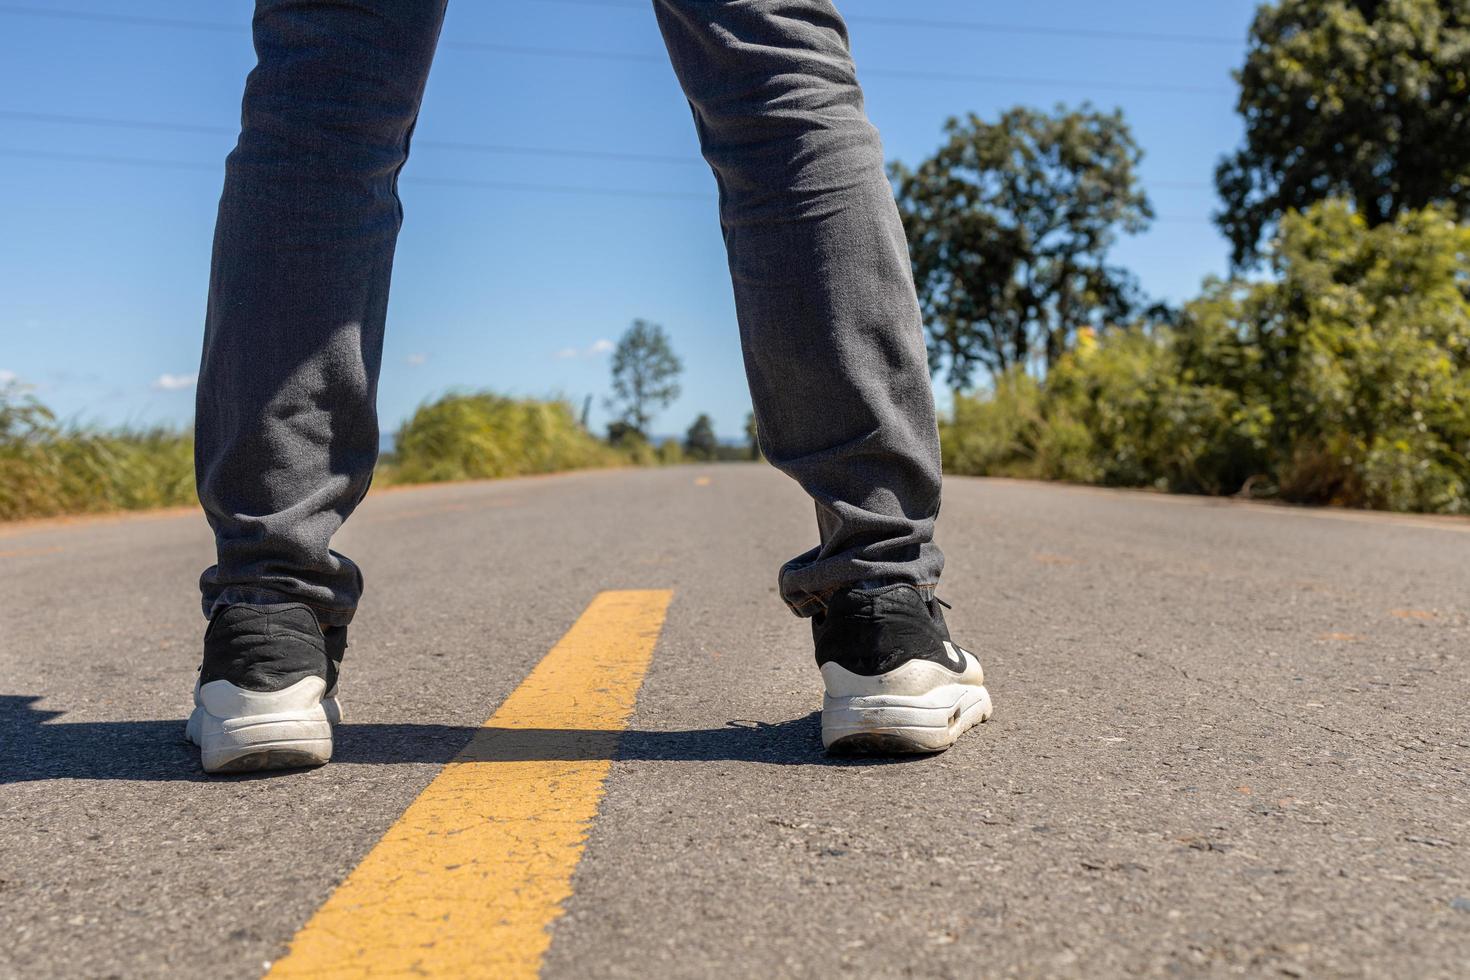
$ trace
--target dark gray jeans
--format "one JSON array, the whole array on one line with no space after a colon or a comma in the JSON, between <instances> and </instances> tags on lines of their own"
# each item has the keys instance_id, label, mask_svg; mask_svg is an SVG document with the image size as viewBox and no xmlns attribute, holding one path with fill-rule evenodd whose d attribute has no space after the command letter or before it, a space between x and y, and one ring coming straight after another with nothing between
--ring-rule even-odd
<instances>
[{"instance_id":1,"label":"dark gray jeans","mask_svg":"<svg viewBox=\"0 0 1470 980\"><path fill-rule=\"evenodd\" d=\"M376 395L393 253L402 215L397 189L442 21L445 0L258 0L253 24L258 63L245 84L240 141L228 159L215 239L196 418L196 470L200 498L217 539L217 561L200 580L206 616L224 603L298 601L313 605L324 625L349 622L363 588L358 566L329 548L331 538L367 492L377 455ZM764 454L815 500L821 544L781 568L780 593L797 614L811 614L832 591L854 583L908 582L932 589L944 562L931 537L941 497L938 439L920 320L903 233L884 170L879 137L866 118L843 23L829 0L653 0L668 51L691 107L703 152L715 175L748 379Z\"/></svg>"}]
</instances>

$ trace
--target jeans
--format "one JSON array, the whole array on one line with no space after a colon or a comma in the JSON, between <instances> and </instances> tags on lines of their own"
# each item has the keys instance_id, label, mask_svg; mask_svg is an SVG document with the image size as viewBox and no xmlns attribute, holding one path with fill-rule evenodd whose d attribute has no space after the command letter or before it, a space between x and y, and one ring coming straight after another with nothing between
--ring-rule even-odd
<instances>
[{"instance_id":1,"label":"jeans","mask_svg":"<svg viewBox=\"0 0 1470 980\"><path fill-rule=\"evenodd\" d=\"M239 141L229 156L216 228L196 414L196 474L200 499L216 537L217 561L200 578L206 616L226 604L298 601L314 607L323 625L346 625L364 588L359 567L328 545L369 488L379 446L375 402L393 254L403 214L397 191L444 13L445 0L258 0L253 23L258 63L246 82ZM906 582L931 592L944 563L932 535L941 497L938 436L921 323L903 231L884 169L880 140L865 115L844 24L829 0L654 0L658 22L691 109L703 153L715 176L745 364L762 450L769 462L796 480L815 502L820 544L780 568L780 594L797 615L811 615L835 591L851 585Z\"/></svg>"}]
</instances>

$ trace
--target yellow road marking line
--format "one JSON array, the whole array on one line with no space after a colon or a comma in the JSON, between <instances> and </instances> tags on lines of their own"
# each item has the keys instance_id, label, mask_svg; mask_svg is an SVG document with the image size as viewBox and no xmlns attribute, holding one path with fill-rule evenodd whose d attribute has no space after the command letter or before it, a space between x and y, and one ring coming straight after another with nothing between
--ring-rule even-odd
<instances>
[{"instance_id":1,"label":"yellow road marking line","mask_svg":"<svg viewBox=\"0 0 1470 980\"><path fill-rule=\"evenodd\" d=\"M550 941L548 929L571 894L571 878L597 810L617 737L629 719L673 593L667 589L601 592L572 627L476 734L468 746L437 776L297 934L288 953L273 965L269 977L360 977L388 975L535 977Z\"/></svg>"},{"instance_id":2,"label":"yellow road marking line","mask_svg":"<svg viewBox=\"0 0 1470 980\"><path fill-rule=\"evenodd\" d=\"M699 486L702 487L711 485L712 479L707 476L700 476L693 481L695 486Z\"/></svg>"},{"instance_id":3,"label":"yellow road marking line","mask_svg":"<svg viewBox=\"0 0 1470 980\"><path fill-rule=\"evenodd\" d=\"M65 549L61 546L51 546L47 547L39 547L23 548L0 551L0 558L16 558L37 556L58 553Z\"/></svg>"},{"instance_id":4,"label":"yellow road marking line","mask_svg":"<svg viewBox=\"0 0 1470 980\"><path fill-rule=\"evenodd\" d=\"M1435 613L1427 610L1411 609L1395 609L1390 611L1390 615L1402 619L1427 620L1433 620L1437 618Z\"/></svg>"}]
</instances>

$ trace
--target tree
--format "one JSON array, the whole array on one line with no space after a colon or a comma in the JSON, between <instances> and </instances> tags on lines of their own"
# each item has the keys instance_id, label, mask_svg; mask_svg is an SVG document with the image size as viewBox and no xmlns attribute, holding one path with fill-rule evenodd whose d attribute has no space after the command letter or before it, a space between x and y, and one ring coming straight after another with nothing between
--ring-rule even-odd
<instances>
[{"instance_id":1,"label":"tree","mask_svg":"<svg viewBox=\"0 0 1470 980\"><path fill-rule=\"evenodd\" d=\"M1236 77L1241 86L1238 108L1245 120L1245 144L1217 166L1216 181L1225 208L1215 218L1231 242L1236 266L1251 266L1261 258L1260 245L1283 215L1329 197L1347 197L1373 228L1431 204L1448 204L1463 219L1470 211L1470 6L1465 0L1281 0L1261 7L1251 28L1249 55Z\"/></svg>"},{"instance_id":2,"label":"tree","mask_svg":"<svg viewBox=\"0 0 1470 980\"><path fill-rule=\"evenodd\" d=\"M992 125L974 115L946 122L947 143L912 172L901 164L891 166L928 334L931 370L947 369L947 382L957 391L971 386L977 367L998 375L1011 367L1055 364L1079 327L1098 327L1127 318L1139 302L1132 276L1106 261L1118 232L1139 233L1153 216L1151 205L1137 183L1136 169L1142 154L1120 112L1102 114L1085 105L1076 112L1059 106L1052 115L1019 106L1006 112Z\"/></svg>"},{"instance_id":3,"label":"tree","mask_svg":"<svg viewBox=\"0 0 1470 980\"><path fill-rule=\"evenodd\" d=\"M628 423L619 419L614 419L607 424L607 443L616 448L630 448L636 445L647 445L647 440L644 435Z\"/></svg>"},{"instance_id":4,"label":"tree","mask_svg":"<svg viewBox=\"0 0 1470 980\"><path fill-rule=\"evenodd\" d=\"M647 438L649 423L654 415L678 397L680 389L677 379L683 366L673 351L666 334L661 326L637 319L620 339L612 357L612 385L616 397L608 401L609 408L616 412L619 420L641 435Z\"/></svg>"},{"instance_id":5,"label":"tree","mask_svg":"<svg viewBox=\"0 0 1470 980\"><path fill-rule=\"evenodd\" d=\"M1271 257L1274 282L1218 283L1185 309L1178 352L1185 377L1238 392L1245 403L1265 406L1265 468L1280 495L1291 500L1402 510L1470 512L1470 267L1470 231L1447 207L1410 211L1373 229L1363 214L1341 201L1327 201L1283 219Z\"/></svg>"},{"instance_id":6,"label":"tree","mask_svg":"<svg viewBox=\"0 0 1470 980\"><path fill-rule=\"evenodd\" d=\"M755 414L751 412L747 414L745 425L745 433L748 445L749 460L760 460L762 456L759 443L758 430Z\"/></svg>"},{"instance_id":7,"label":"tree","mask_svg":"<svg viewBox=\"0 0 1470 980\"><path fill-rule=\"evenodd\" d=\"M709 415L701 413L687 430L684 446L685 455L696 460L711 460L717 457L719 449L718 441Z\"/></svg>"}]
</instances>

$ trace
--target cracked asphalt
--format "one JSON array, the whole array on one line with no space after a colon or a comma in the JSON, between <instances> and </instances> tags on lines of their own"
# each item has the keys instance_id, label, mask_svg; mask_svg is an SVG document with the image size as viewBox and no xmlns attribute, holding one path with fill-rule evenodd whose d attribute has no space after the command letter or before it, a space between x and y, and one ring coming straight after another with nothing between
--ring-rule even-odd
<instances>
[{"instance_id":1,"label":"cracked asphalt","mask_svg":"<svg viewBox=\"0 0 1470 980\"><path fill-rule=\"evenodd\" d=\"M262 777L205 778L181 734L203 625L193 585L210 552L203 519L191 513L0 527L0 976L258 977L341 880L603 589L674 589L674 597L628 730L617 743L600 808L541 971L545 977L967 977L1230 976L1462 977L1470 974L1470 522L1321 511L1006 481L950 479L939 534L950 561L941 588L957 638L985 660L997 715L945 755L897 762L826 759L818 741L819 684L805 627L774 596L776 565L814 542L810 505L795 486L764 466L732 464L589 473L374 493L336 543L364 565L369 589L351 633L336 761L322 770Z\"/></svg>"}]
</instances>

